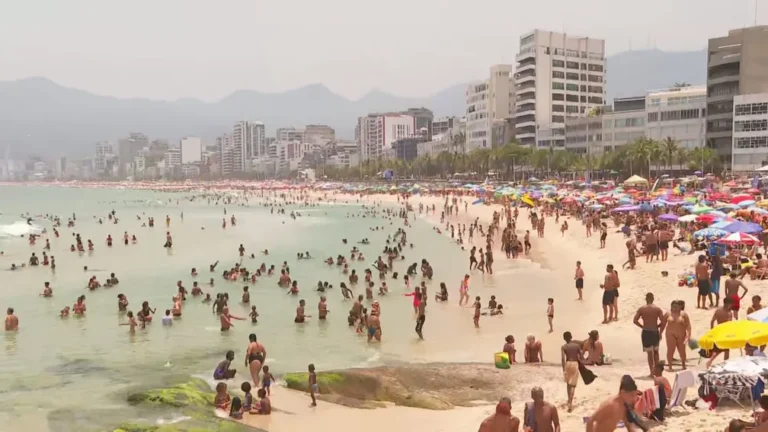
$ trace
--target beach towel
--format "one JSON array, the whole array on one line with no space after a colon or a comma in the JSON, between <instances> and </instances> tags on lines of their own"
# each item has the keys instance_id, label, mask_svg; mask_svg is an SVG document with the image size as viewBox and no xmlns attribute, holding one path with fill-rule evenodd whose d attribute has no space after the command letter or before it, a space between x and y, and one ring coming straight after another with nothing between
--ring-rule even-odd
<instances>
[{"instance_id":1,"label":"beach towel","mask_svg":"<svg viewBox=\"0 0 768 432\"><path fill-rule=\"evenodd\" d=\"M695 386L695 376L691 370L677 372L669 403L669 407L682 406L686 396L688 388Z\"/></svg>"},{"instance_id":2,"label":"beach towel","mask_svg":"<svg viewBox=\"0 0 768 432\"><path fill-rule=\"evenodd\" d=\"M583 381L585 385L588 385L592 383L597 377L592 371L586 368L583 364L579 363L579 372Z\"/></svg>"},{"instance_id":3,"label":"beach towel","mask_svg":"<svg viewBox=\"0 0 768 432\"><path fill-rule=\"evenodd\" d=\"M534 412L534 407L532 402L527 402L525 406L525 412L526 414L524 420L524 427L530 428L530 430L535 431L537 430Z\"/></svg>"}]
</instances>

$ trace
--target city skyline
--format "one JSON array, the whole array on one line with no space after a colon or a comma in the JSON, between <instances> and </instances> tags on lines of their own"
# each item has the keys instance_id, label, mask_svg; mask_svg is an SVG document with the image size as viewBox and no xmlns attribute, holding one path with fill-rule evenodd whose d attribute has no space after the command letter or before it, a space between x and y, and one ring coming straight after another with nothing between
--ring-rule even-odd
<instances>
[{"instance_id":1,"label":"city skyline","mask_svg":"<svg viewBox=\"0 0 768 432\"><path fill-rule=\"evenodd\" d=\"M229 2L223 5L197 1L137 2L114 5L85 0L62 3L47 1L5 4L0 15L0 81L42 75L64 85L103 95L171 100L193 98L212 102L240 89L279 92L321 82L334 92L354 100L377 88L386 93L411 97L428 95L448 86L482 78L488 64L512 63L517 49L517 38L534 27L605 39L607 55L632 49L658 48L666 51L699 50L707 45L702 41L728 30L763 22L768 10L755 12L754 1L744 1L725 8L715 0L667 2L652 0L632 10L632 20L605 20L605 16L625 17L625 4L594 1L575 3L557 0L546 4L521 5L513 2L489 0L479 10L493 10L484 21L467 19L464 8L456 2L390 0L385 8L377 8L375 22L364 19L370 15L356 2L345 0L301 4L298 14L294 5L282 3ZM284 19L291 17L291 32L284 31ZM48 13L40 14L41 2ZM406 32L391 30L395 28L409 28Z\"/></svg>"}]
</instances>

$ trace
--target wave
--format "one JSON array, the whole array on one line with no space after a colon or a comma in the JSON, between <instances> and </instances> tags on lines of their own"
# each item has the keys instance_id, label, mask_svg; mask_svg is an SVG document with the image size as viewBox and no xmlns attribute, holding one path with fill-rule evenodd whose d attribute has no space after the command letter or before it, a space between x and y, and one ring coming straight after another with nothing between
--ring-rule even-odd
<instances>
[{"instance_id":1,"label":"wave","mask_svg":"<svg viewBox=\"0 0 768 432\"><path fill-rule=\"evenodd\" d=\"M43 227L33 224L29 224L24 221L17 221L12 224L8 225L0 225L0 237L17 237L24 236L32 234L39 235L44 231Z\"/></svg>"}]
</instances>

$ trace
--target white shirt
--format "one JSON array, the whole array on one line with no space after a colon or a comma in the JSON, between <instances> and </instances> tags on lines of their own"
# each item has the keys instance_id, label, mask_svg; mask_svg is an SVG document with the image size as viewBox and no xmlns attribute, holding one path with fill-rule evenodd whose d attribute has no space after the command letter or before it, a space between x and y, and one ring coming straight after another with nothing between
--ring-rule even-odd
<instances>
[{"instance_id":1,"label":"white shirt","mask_svg":"<svg viewBox=\"0 0 768 432\"><path fill-rule=\"evenodd\" d=\"M173 320L171 316L164 316L162 319L162 324L165 325L169 326L173 324Z\"/></svg>"}]
</instances>

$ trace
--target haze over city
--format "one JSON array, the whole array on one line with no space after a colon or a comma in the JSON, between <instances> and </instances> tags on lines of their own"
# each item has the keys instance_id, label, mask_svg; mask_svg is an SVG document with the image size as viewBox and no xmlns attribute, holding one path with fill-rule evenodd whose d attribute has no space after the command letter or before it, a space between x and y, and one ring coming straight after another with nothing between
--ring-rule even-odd
<instances>
[{"instance_id":1,"label":"haze over city","mask_svg":"<svg viewBox=\"0 0 768 432\"><path fill-rule=\"evenodd\" d=\"M667 51L702 50L708 38L755 22L755 1L747 0L727 2L712 0L652 0L635 4L595 0L531 2L484 0L472 3L444 0L364 2L350 0L304 1L217 1L187 0L112 2L88 0L0 2L0 80L13 80L40 75L65 86L109 96L162 99L195 98L213 102L241 88L275 92L321 82L337 93L353 100L374 89L402 96L425 96L452 85L482 78L491 64L513 62L520 35L536 27L607 40L605 52L609 55L632 49L656 48ZM758 25L768 13L768 5L757 13Z\"/></svg>"}]
</instances>

